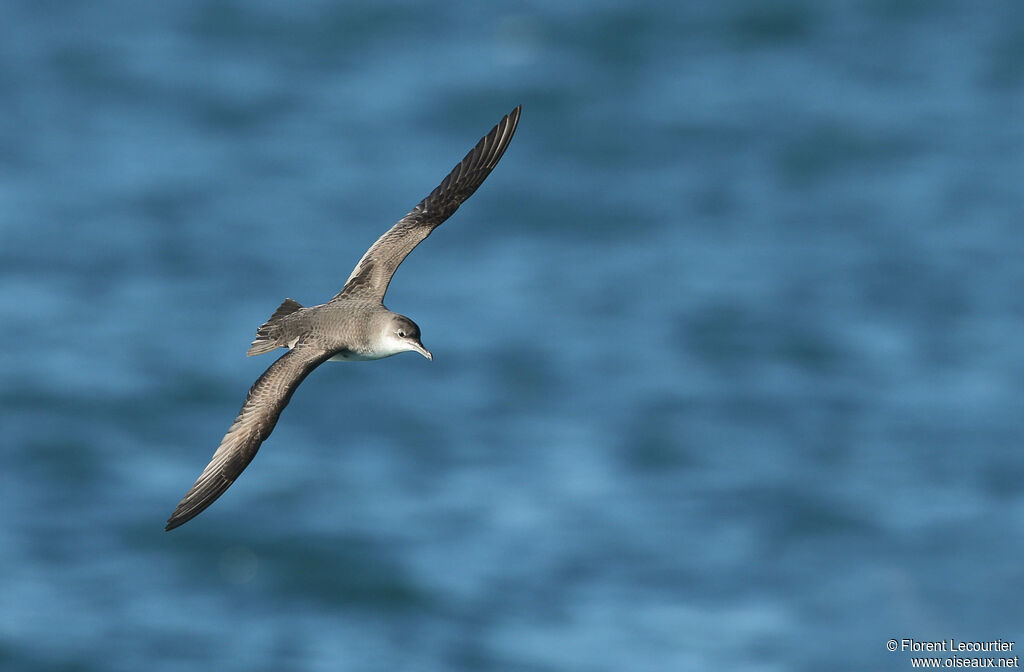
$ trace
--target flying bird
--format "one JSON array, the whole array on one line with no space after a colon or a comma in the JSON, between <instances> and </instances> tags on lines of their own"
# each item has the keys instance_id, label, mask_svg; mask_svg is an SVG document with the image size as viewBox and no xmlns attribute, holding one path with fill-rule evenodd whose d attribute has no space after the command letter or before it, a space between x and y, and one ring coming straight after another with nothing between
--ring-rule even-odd
<instances>
[{"instance_id":1,"label":"flying bird","mask_svg":"<svg viewBox=\"0 0 1024 672\"><path fill-rule=\"evenodd\" d=\"M520 117L521 105L507 115L460 161L433 191L385 233L362 256L339 293L325 303L307 308L288 297L259 329L247 353L251 357L283 347L289 349L252 384L242 408L204 470L168 519L165 530L171 530L193 519L222 495L253 459L261 444L271 435L281 413L302 381L318 366L327 361L362 361L379 359L409 351L418 353L432 361L432 354L421 342L420 328L410 319L386 309L382 301L395 270L412 250L459 208L477 189L496 166L511 141Z\"/></svg>"}]
</instances>

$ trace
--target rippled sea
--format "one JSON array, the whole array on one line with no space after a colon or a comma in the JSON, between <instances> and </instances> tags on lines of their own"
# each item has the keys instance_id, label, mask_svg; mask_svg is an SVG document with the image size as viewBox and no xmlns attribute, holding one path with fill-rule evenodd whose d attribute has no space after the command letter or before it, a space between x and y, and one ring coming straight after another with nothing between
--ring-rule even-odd
<instances>
[{"instance_id":1,"label":"rippled sea","mask_svg":"<svg viewBox=\"0 0 1024 672\"><path fill-rule=\"evenodd\" d=\"M325 670L583 671L909 669L909 654L886 651L887 639L1024 640L1024 121L1024 12L1017 2L409 2L8 3L0 27L0 614L0 669L24 671ZM410 353L372 363L323 365L304 383L249 469L211 509L171 534L162 525L216 448L251 384L276 355L244 356L255 329L287 295L309 306L333 296L369 243L418 202L502 115L523 104L518 136L484 187L399 268L386 303L419 323L434 363Z\"/></svg>"}]
</instances>

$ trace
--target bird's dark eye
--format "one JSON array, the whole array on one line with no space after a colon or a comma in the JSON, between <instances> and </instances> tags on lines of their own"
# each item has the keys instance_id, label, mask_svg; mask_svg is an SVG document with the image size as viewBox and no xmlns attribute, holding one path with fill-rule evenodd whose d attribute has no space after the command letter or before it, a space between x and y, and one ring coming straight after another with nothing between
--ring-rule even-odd
<instances>
[{"instance_id":1,"label":"bird's dark eye","mask_svg":"<svg viewBox=\"0 0 1024 672\"><path fill-rule=\"evenodd\" d=\"M405 338L406 336L406 332L403 330L399 330L397 333L400 338Z\"/></svg>"}]
</instances>

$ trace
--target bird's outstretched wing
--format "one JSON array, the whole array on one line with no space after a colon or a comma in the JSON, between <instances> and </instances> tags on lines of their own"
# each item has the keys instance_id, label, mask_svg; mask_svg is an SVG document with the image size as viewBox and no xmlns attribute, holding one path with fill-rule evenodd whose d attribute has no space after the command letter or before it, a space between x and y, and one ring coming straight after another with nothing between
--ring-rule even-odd
<instances>
[{"instance_id":1,"label":"bird's outstretched wing","mask_svg":"<svg viewBox=\"0 0 1024 672\"><path fill-rule=\"evenodd\" d=\"M340 293L331 300L350 298L374 299L382 301L395 270L412 250L436 228L454 213L462 203L470 197L495 167L511 141L520 117L521 105L504 117L465 157L431 193L373 244L357 264Z\"/></svg>"},{"instance_id":2,"label":"bird's outstretched wing","mask_svg":"<svg viewBox=\"0 0 1024 672\"><path fill-rule=\"evenodd\" d=\"M213 503L235 480L252 460L263 441L271 434L282 411L298 386L310 372L330 357L330 353L317 348L305 347L301 343L279 358L261 375L250 389L241 410L205 469L181 501L167 523L165 530L174 529L195 517Z\"/></svg>"}]
</instances>

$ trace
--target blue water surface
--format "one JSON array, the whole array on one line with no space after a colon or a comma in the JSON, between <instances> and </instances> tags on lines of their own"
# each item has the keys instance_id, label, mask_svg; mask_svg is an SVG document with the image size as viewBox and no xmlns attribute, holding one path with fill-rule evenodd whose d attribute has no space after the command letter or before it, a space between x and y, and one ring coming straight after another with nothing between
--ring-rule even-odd
<instances>
[{"instance_id":1,"label":"blue water surface","mask_svg":"<svg viewBox=\"0 0 1024 672\"><path fill-rule=\"evenodd\" d=\"M0 668L20 671L325 670L583 671L908 669L909 653L886 651L887 639L1024 640L1024 344L1024 16L1019 3L883 2L230 2L195 0L171 3L7 3L0 28L0 453ZM417 321L435 362L410 354L370 363L323 365L303 384L251 466L215 506L171 534L162 525L211 455L252 383L276 355L244 357L255 329L287 295L309 306L332 297L368 245L424 196L501 116L522 103L518 136L489 180L397 273L386 303Z\"/></svg>"}]
</instances>

